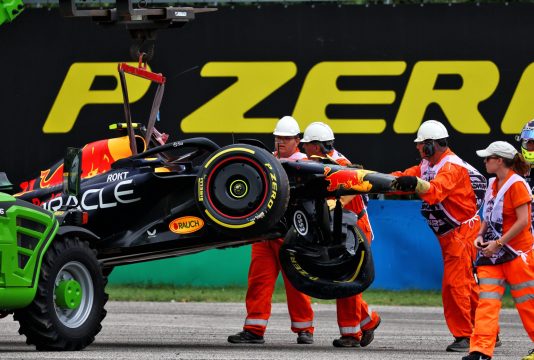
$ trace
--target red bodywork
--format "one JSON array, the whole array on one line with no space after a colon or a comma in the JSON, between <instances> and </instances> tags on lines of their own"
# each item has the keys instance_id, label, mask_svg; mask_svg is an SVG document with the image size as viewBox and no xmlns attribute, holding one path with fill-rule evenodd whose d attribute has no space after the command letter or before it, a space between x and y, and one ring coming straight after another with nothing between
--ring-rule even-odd
<instances>
[{"instance_id":1,"label":"red bodywork","mask_svg":"<svg viewBox=\"0 0 534 360\"><path fill-rule=\"evenodd\" d=\"M117 160L131 155L129 148L128 137L121 137L123 138L104 139L87 144L82 150L82 179L89 178L108 171L111 169L111 164ZM63 180L63 161L60 161L48 169L42 171L38 178L20 183L21 193L23 193L35 190L58 186L62 184Z\"/></svg>"}]
</instances>

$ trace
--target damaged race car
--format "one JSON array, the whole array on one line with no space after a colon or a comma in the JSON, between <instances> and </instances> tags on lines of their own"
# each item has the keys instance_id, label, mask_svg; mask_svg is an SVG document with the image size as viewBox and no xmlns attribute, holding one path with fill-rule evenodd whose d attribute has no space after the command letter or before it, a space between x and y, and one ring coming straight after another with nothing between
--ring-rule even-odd
<instances>
[{"instance_id":1,"label":"damaged race car","mask_svg":"<svg viewBox=\"0 0 534 360\"><path fill-rule=\"evenodd\" d=\"M55 257L58 263L44 265L36 274L35 301L21 308L3 308L0 300L0 311L13 312L20 323L20 333L26 335L28 344L34 344L39 350L79 350L89 345L100 330L105 311L107 277L115 266L190 254L210 249L240 246L259 241L281 238L286 239L280 253L280 262L288 278L298 290L317 298L340 298L362 293L374 280L373 260L367 240L356 224L356 215L342 208L340 200L332 211L325 200L353 194L392 192L393 176L334 164L328 158L317 161L286 161L277 159L257 140L244 140L222 147L207 138L200 137L168 142L167 135L157 131L154 126L165 81L163 75L150 72L140 63L138 68L120 64L119 71L125 102L126 123L112 125L124 134L118 137L93 142L76 151L71 149L65 163L61 161L35 178L21 184L23 191L14 196L52 212L70 212L79 220L75 231L58 232L53 242L55 251L68 255ZM132 122L124 73L133 74L158 83L156 98L146 127ZM77 304L71 305L59 300L58 289L67 281L78 290ZM75 191L63 192L63 180L79 185Z\"/></svg>"}]
</instances>

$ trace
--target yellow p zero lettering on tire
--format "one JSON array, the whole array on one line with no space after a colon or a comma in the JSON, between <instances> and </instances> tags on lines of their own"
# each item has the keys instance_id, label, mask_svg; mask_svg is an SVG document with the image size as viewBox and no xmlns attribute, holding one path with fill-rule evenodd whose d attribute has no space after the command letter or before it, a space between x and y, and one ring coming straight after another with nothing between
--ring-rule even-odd
<instances>
[{"instance_id":1,"label":"yellow p zero lettering on tire","mask_svg":"<svg viewBox=\"0 0 534 360\"><path fill-rule=\"evenodd\" d=\"M365 252L363 251L359 262L356 270L352 277L350 279L343 281L333 281L337 283L342 283L353 282L357 277L360 272L363 261L365 257Z\"/></svg>"},{"instance_id":2,"label":"yellow p zero lettering on tire","mask_svg":"<svg viewBox=\"0 0 534 360\"><path fill-rule=\"evenodd\" d=\"M225 223L215 218L211 213L206 210L205 211L205 212L211 220L218 224L219 225L227 228L236 229L245 228L251 226L255 224L255 221L251 221L247 223L243 224L236 225L230 224Z\"/></svg>"},{"instance_id":3,"label":"yellow p zero lettering on tire","mask_svg":"<svg viewBox=\"0 0 534 360\"><path fill-rule=\"evenodd\" d=\"M213 157L205 164L205 168L208 168L211 163L216 159L222 155L229 152L236 151L243 151L251 154L255 154L255 151L245 148L231 148L219 152Z\"/></svg>"},{"instance_id":4,"label":"yellow p zero lettering on tire","mask_svg":"<svg viewBox=\"0 0 534 360\"><path fill-rule=\"evenodd\" d=\"M278 187L277 184L277 180L276 176L272 173L270 173L272 189L271 195L267 205L268 209L269 209L273 206L275 199L276 201Z\"/></svg>"},{"instance_id":5,"label":"yellow p zero lettering on tire","mask_svg":"<svg viewBox=\"0 0 534 360\"><path fill-rule=\"evenodd\" d=\"M307 271L302 268L298 262L293 254L290 255L290 260L293 266L303 277L307 277L309 280L316 281L319 279L318 277L314 277L310 275Z\"/></svg>"}]
</instances>

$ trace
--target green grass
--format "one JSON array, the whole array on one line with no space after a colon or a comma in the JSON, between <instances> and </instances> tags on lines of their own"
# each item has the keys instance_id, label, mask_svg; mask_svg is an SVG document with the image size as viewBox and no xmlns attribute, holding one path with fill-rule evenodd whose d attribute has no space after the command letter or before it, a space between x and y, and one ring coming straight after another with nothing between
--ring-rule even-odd
<instances>
[{"instance_id":1,"label":"green grass","mask_svg":"<svg viewBox=\"0 0 534 360\"><path fill-rule=\"evenodd\" d=\"M110 296L110 300L119 301L152 301L169 302L173 301L178 302L245 302L246 288L238 286L222 287L178 287L167 285L148 285L144 286L134 285L111 285L107 287L107 291ZM367 302L374 305L422 306L442 306L441 293L437 291L422 291L418 290L400 291L378 290L369 290L364 293L364 297ZM286 301L285 292L283 287L276 287L273 297L273 303L282 303ZM507 291L503 299L503 308L514 308L513 301ZM331 304L336 302L333 300L329 300L313 299L314 303Z\"/></svg>"}]
</instances>

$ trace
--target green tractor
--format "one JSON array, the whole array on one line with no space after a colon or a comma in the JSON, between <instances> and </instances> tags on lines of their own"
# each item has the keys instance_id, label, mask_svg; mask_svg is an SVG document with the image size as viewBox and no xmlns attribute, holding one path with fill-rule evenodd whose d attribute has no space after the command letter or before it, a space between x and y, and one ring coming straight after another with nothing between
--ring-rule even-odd
<instances>
[{"instance_id":1,"label":"green tractor","mask_svg":"<svg viewBox=\"0 0 534 360\"><path fill-rule=\"evenodd\" d=\"M101 322L106 314L104 306L108 298L104 290L107 282L94 250L89 247L88 240L94 240L95 235L79 226L84 223L84 213L75 208L65 208L55 213L47 211L42 208L7 194L13 188L4 173L0 173L0 318L13 313L14 319L20 323L19 333L27 337L26 343L35 345L38 350L80 350L90 344L101 329ZM78 150L70 149L65 160L64 189L68 194L76 196L79 192L79 176L81 155Z\"/></svg>"}]
</instances>

